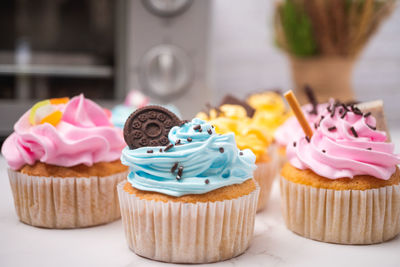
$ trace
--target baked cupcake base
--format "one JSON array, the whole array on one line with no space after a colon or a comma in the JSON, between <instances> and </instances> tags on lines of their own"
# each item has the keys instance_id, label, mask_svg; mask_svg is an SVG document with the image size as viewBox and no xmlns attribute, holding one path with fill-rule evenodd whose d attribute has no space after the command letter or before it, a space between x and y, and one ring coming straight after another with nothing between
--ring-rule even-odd
<instances>
[{"instance_id":1,"label":"baked cupcake base","mask_svg":"<svg viewBox=\"0 0 400 267\"><path fill-rule=\"evenodd\" d=\"M116 220L120 218L120 212L116 188L117 184L125 179L128 173L127 171L103 177L96 176L87 178L81 177L55 177L33 176L9 169L8 171L10 183L13 194L16 212L20 220L25 223L30 225L47 228L75 228L92 226L107 223Z\"/></svg>"},{"instance_id":2,"label":"baked cupcake base","mask_svg":"<svg viewBox=\"0 0 400 267\"><path fill-rule=\"evenodd\" d=\"M284 177L280 177L282 211L287 228L301 236L325 242L345 244L370 244L383 242L394 238L400 231L400 184L389 184L383 187L360 190L339 190L323 188L318 188L314 186L297 183L290 181Z\"/></svg>"},{"instance_id":3,"label":"baked cupcake base","mask_svg":"<svg viewBox=\"0 0 400 267\"><path fill-rule=\"evenodd\" d=\"M235 198L219 201L208 201L202 196L200 202L191 203L191 199L195 199L193 195L187 197L188 202L181 202L172 200L173 197L166 196L156 200L149 200L145 193L138 196L125 190L126 182L118 184L118 192L120 200L122 219L129 248L138 255L158 261L180 263L206 263L226 260L242 254L248 247L253 235L256 209L259 191L258 185L249 193ZM224 190L221 195L225 195L229 192L239 192L234 190ZM248 181L254 183L253 179Z\"/></svg>"}]
</instances>

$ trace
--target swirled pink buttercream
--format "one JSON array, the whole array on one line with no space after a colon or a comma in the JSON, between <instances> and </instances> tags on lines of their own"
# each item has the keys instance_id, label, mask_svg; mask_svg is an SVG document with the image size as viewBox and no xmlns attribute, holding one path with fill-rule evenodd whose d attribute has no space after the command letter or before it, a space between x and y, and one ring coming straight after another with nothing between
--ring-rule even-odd
<instances>
[{"instance_id":1,"label":"swirled pink buttercream","mask_svg":"<svg viewBox=\"0 0 400 267\"><path fill-rule=\"evenodd\" d=\"M1 151L7 161L8 165L14 170L18 170L26 164L32 165L37 161L53 165L68 167L83 164L90 166L97 162L110 162L119 159L123 148L125 145L122 133L120 129L113 127L104 110L91 100L85 99L82 94L73 98L66 104L57 105L57 109L63 112L62 120L55 126L48 123L36 125L31 125L28 118L30 110L25 113L17 122L14 126L15 132L10 135L5 141Z\"/></svg>"},{"instance_id":2,"label":"swirled pink buttercream","mask_svg":"<svg viewBox=\"0 0 400 267\"><path fill-rule=\"evenodd\" d=\"M343 107L339 107L335 109L334 116L331 116L332 112L326 111L321 115L324 116L309 142L304 136L288 144L286 149L288 159L293 166L300 169L310 169L321 176L332 179L347 177L352 178L357 175L368 175L385 180L389 179L396 169L396 165L400 163L400 156L394 153L394 144L385 142L387 133L375 130L376 121L373 116L364 116L351 111L345 112Z\"/></svg>"},{"instance_id":3,"label":"swirled pink buttercream","mask_svg":"<svg viewBox=\"0 0 400 267\"><path fill-rule=\"evenodd\" d=\"M274 138L277 144L283 147L287 146L288 143L292 143L294 139L295 140L305 135L299 123L295 116L293 116L288 119L277 129L274 135ZM326 109L329 103L327 103L317 105L316 109L317 113L315 114L311 112L313 107L310 103L301 107L305 116L310 125L314 127L315 123L319 123L320 116Z\"/></svg>"}]
</instances>

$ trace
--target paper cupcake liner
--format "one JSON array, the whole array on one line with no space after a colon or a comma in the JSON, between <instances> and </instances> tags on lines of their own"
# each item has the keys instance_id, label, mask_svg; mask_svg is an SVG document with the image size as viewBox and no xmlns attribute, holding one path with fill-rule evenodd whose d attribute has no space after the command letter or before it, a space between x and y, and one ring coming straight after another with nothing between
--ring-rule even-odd
<instances>
[{"instance_id":1,"label":"paper cupcake liner","mask_svg":"<svg viewBox=\"0 0 400 267\"><path fill-rule=\"evenodd\" d=\"M123 187L126 182L118 184L118 191L121 208L122 219L129 248L138 255L158 261L180 263L205 263L221 261L237 256L244 252L248 247L253 235L256 209L259 191L258 187L249 194L235 199L215 202L198 203L166 202L151 200L143 200L125 191Z\"/></svg>"},{"instance_id":2,"label":"paper cupcake liner","mask_svg":"<svg viewBox=\"0 0 400 267\"><path fill-rule=\"evenodd\" d=\"M393 185L375 189L363 190L337 190L316 188L291 182L282 177L280 178L281 191L281 196L283 216L287 226L291 231L308 238L331 243L350 244L368 244L379 243L394 238L400 231L400 185Z\"/></svg>"},{"instance_id":3,"label":"paper cupcake liner","mask_svg":"<svg viewBox=\"0 0 400 267\"><path fill-rule=\"evenodd\" d=\"M31 176L9 169L8 171L10 183L13 194L16 212L20 220L27 224L40 227L51 228L73 228L93 226L110 222L120 218L120 211L116 187L118 183L126 178L128 172L124 172L109 176L103 177L73 178Z\"/></svg>"},{"instance_id":4,"label":"paper cupcake liner","mask_svg":"<svg viewBox=\"0 0 400 267\"><path fill-rule=\"evenodd\" d=\"M276 153L274 153L275 148L269 149L270 161L257 163L257 168L254 172L254 178L260 186L260 195L258 200L257 211L258 212L264 209L267 205L271 190L273 181L278 174L279 168L279 161L278 157Z\"/></svg>"}]
</instances>

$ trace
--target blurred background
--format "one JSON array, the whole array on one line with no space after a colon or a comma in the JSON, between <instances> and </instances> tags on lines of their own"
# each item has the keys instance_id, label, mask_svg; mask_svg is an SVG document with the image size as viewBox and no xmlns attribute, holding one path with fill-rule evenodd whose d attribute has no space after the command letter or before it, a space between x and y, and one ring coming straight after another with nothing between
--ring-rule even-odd
<instances>
[{"instance_id":1,"label":"blurred background","mask_svg":"<svg viewBox=\"0 0 400 267\"><path fill-rule=\"evenodd\" d=\"M126 95L130 90L138 90L149 96L153 102L163 104L171 103L178 107L184 118L190 118L203 108L207 102L217 104L228 92L242 98L253 92L270 89L279 89L283 91L294 88L299 91L305 83L313 85L321 102L332 92L342 92L344 100L366 100L383 99L390 129L400 128L400 8L395 1L362 0L357 1L326 1L326 17L319 16L324 12L316 12L320 6L309 5L320 1L280 1L258 0L89 0L1 0L0 6L0 130L2 139L11 133L14 122L37 100L52 97L73 96L83 92L87 98L91 98L110 108L123 102ZM342 2L344 6L336 6Z\"/></svg>"}]
</instances>

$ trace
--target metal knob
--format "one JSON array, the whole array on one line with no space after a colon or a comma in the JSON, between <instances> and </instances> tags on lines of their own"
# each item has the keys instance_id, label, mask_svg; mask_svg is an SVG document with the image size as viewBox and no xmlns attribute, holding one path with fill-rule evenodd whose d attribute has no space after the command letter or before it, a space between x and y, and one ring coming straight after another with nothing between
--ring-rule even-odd
<instances>
[{"instance_id":1,"label":"metal knob","mask_svg":"<svg viewBox=\"0 0 400 267\"><path fill-rule=\"evenodd\" d=\"M142 0L143 5L145 6L147 10L148 10L155 15L162 17L169 17L176 16L182 13L189 8L192 3L193 0Z\"/></svg>"},{"instance_id":2,"label":"metal knob","mask_svg":"<svg viewBox=\"0 0 400 267\"><path fill-rule=\"evenodd\" d=\"M168 100L181 94L189 88L193 75L192 66L189 58L185 52L181 48L171 45L159 45L149 50L144 56L140 64L139 81L144 90L147 93L163 100Z\"/></svg>"}]
</instances>

